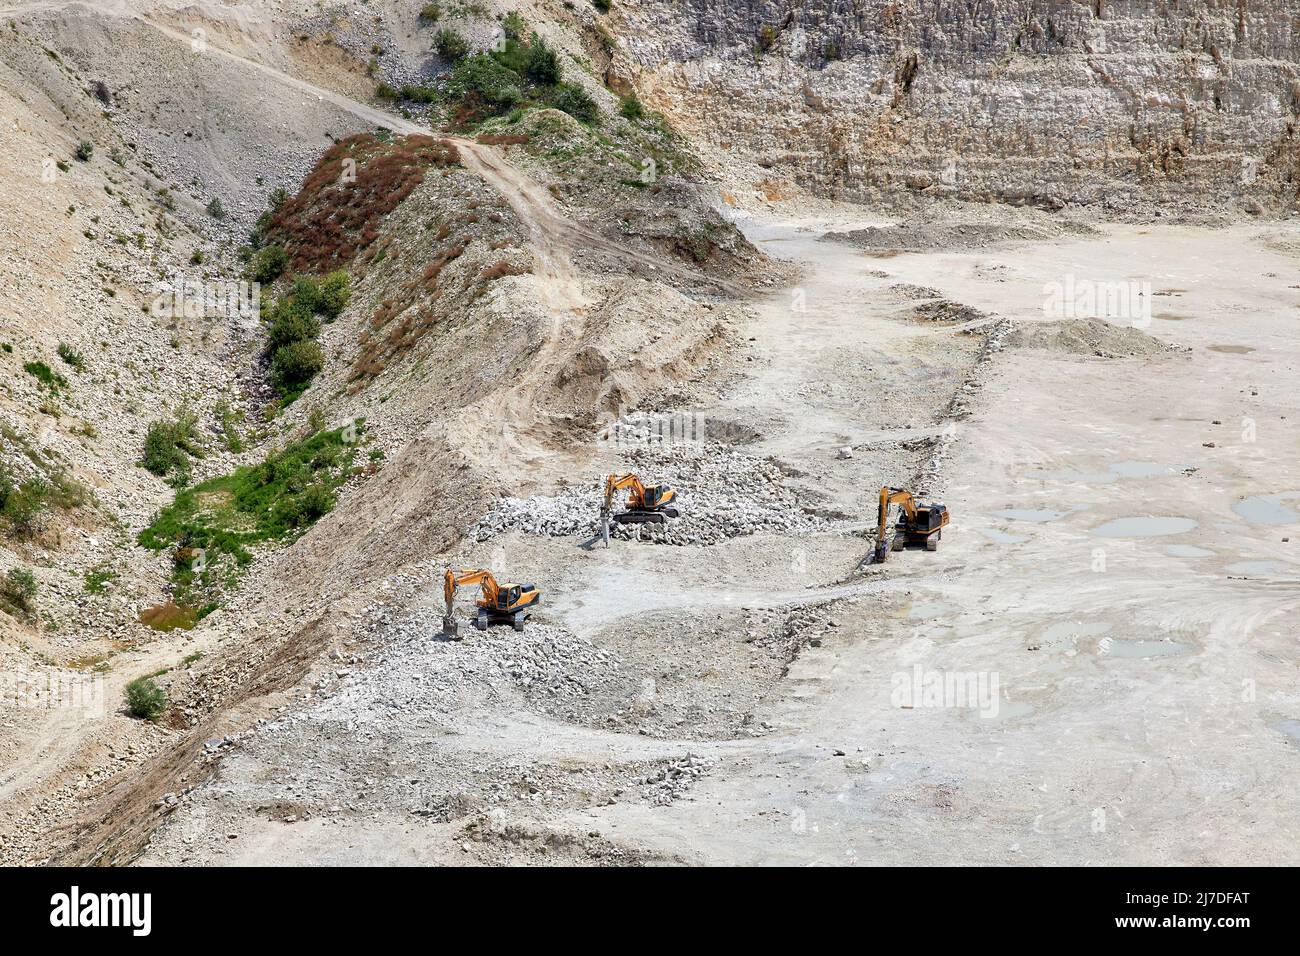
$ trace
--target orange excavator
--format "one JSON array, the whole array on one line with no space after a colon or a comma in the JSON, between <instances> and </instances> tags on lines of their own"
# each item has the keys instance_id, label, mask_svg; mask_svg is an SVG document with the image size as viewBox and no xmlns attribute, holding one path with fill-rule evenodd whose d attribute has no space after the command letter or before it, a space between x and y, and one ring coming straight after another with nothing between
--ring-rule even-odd
<instances>
[{"instance_id":1,"label":"orange excavator","mask_svg":"<svg viewBox=\"0 0 1300 956\"><path fill-rule=\"evenodd\" d=\"M666 523L667 519L679 517L680 512L673 505L676 499L676 491L665 485L645 485L635 473L611 474L606 478L600 517L600 531L607 548L609 543L610 521L620 524ZM625 489L629 490L626 510L615 514L614 509L618 493Z\"/></svg>"},{"instance_id":2,"label":"orange excavator","mask_svg":"<svg viewBox=\"0 0 1300 956\"><path fill-rule=\"evenodd\" d=\"M540 593L534 585L499 584L489 570L465 569L458 573L448 567L444 576L444 593L446 601L446 613L443 619L443 634L459 640L459 624L453 612L454 599L459 586L480 586L481 594L476 603L477 615L474 624L477 629L484 630L492 623L510 623L516 631L521 631L531 611L540 601Z\"/></svg>"},{"instance_id":3,"label":"orange excavator","mask_svg":"<svg viewBox=\"0 0 1300 956\"><path fill-rule=\"evenodd\" d=\"M909 545L924 546L927 551L936 551L943 529L949 522L951 516L943 504L922 505L916 501L910 492L898 488L882 487L880 491L877 534L873 560L877 564L885 561L890 550L900 551ZM890 507L896 504L902 508L898 520L891 530L889 519Z\"/></svg>"}]
</instances>

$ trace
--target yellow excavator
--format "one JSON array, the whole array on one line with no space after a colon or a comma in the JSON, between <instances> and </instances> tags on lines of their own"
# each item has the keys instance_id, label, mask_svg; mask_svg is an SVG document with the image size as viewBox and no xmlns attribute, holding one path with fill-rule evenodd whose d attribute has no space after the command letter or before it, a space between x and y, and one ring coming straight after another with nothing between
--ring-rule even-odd
<instances>
[{"instance_id":1,"label":"yellow excavator","mask_svg":"<svg viewBox=\"0 0 1300 956\"><path fill-rule=\"evenodd\" d=\"M490 571L478 569L465 569L458 573L448 567L444 576L444 593L446 601L446 611L443 621L443 634L459 640L459 623L455 617L453 608L456 591L462 586L480 586L481 595L476 602L477 614L474 624L477 629L484 630L492 623L510 623L516 631L522 631L524 623L540 600L540 593L534 585L499 584Z\"/></svg>"},{"instance_id":2,"label":"yellow excavator","mask_svg":"<svg viewBox=\"0 0 1300 956\"><path fill-rule=\"evenodd\" d=\"M918 503L910 492L900 488L882 487L880 491L877 533L873 560L876 564L884 562L890 550L900 551L909 545L924 546L927 551L936 551L944 528L949 523L950 515L945 506L937 503L926 505ZM890 507L896 504L900 506L899 519L891 529L889 518Z\"/></svg>"},{"instance_id":3,"label":"yellow excavator","mask_svg":"<svg viewBox=\"0 0 1300 956\"><path fill-rule=\"evenodd\" d=\"M665 485L645 485L635 473L611 474L606 478L600 517L600 529L605 545L609 547L609 533L611 521L620 524L666 523L667 519L679 517L680 513L674 505L677 492ZM628 493L626 509L616 514L614 510L619 492L626 489Z\"/></svg>"}]
</instances>

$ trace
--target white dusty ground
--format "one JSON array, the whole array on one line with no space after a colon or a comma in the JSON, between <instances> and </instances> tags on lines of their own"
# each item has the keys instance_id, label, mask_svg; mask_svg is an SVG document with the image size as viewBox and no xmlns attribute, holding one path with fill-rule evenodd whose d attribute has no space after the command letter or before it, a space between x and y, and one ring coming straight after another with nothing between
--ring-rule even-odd
<instances>
[{"instance_id":1,"label":"white dusty ground","mask_svg":"<svg viewBox=\"0 0 1300 956\"><path fill-rule=\"evenodd\" d=\"M143 855L147 863L627 861L820 864L927 863L1268 864L1300 863L1300 693L1295 689L1298 519L1283 499L1237 507L1244 498L1300 493L1296 435L1300 274L1281 227L1108 227L1097 235L968 251L872 255L815 236L854 224L841 219L746 224L770 253L803 263L802 302L788 289L756 310L747 375L707 417L753 426L761 437L742 451L776 458L830 530L736 538L709 548L626 541L584 552L576 539L505 535L468 548L462 558L502 564L546 593L526 646L504 630L449 645L437 641L436 563L364 637L366 665L340 668L337 686L292 714L221 748L224 763L212 781L184 797ZM907 282L1014 321L1043 322L1044 284L1066 278L1150 280L1156 297L1148 333L1180 349L1121 359L1007 347L975 369L981 338L913 320L892 285ZM884 568L860 573L879 484L910 481L928 452L901 453L896 440L948 434L931 489L955 515L938 552L895 553ZM917 669L970 679L989 697L908 700L897 689ZM948 417L949 398L966 382L967 416ZM607 449L592 457L592 476L619 460Z\"/></svg>"}]
</instances>

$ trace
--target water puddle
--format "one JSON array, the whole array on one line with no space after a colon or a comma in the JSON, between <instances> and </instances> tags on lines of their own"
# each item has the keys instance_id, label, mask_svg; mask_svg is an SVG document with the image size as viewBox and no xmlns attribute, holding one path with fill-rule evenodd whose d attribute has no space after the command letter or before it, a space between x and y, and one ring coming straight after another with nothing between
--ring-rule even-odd
<instances>
[{"instance_id":1,"label":"water puddle","mask_svg":"<svg viewBox=\"0 0 1300 956\"><path fill-rule=\"evenodd\" d=\"M1090 472L1075 470L1045 471L1030 473L1027 477L1039 480L1049 480L1072 481L1090 483L1111 483L1120 478L1140 478L1170 475L1182 471L1182 466L1169 466L1152 462L1134 461L1123 461L1110 465L1106 472Z\"/></svg>"},{"instance_id":2,"label":"water puddle","mask_svg":"<svg viewBox=\"0 0 1300 956\"><path fill-rule=\"evenodd\" d=\"M1109 657L1129 659L1146 659L1179 655L1191 650L1191 646L1170 641L1113 639L1105 638L1099 644L1099 654Z\"/></svg>"},{"instance_id":3,"label":"water puddle","mask_svg":"<svg viewBox=\"0 0 1300 956\"><path fill-rule=\"evenodd\" d=\"M1282 572L1282 567L1278 562L1270 561L1248 561L1235 563L1226 567L1226 571L1233 574L1258 575L1274 575Z\"/></svg>"},{"instance_id":4,"label":"water puddle","mask_svg":"<svg viewBox=\"0 0 1300 956\"><path fill-rule=\"evenodd\" d=\"M1210 550L1188 545L1170 545L1165 548L1167 554L1175 557L1192 558L1198 558L1211 556L1215 553Z\"/></svg>"},{"instance_id":5,"label":"water puddle","mask_svg":"<svg viewBox=\"0 0 1300 956\"><path fill-rule=\"evenodd\" d=\"M914 619L925 619L938 617L944 615L948 610L947 606L939 602L922 602L918 601L913 603L908 612L908 617Z\"/></svg>"},{"instance_id":6,"label":"water puddle","mask_svg":"<svg viewBox=\"0 0 1300 956\"><path fill-rule=\"evenodd\" d=\"M1073 656L1077 653L1080 640L1103 635L1111 630L1110 624L1100 622L1088 623L1072 621L1061 621L1049 626L1030 647L1031 650L1065 650L1067 656Z\"/></svg>"},{"instance_id":7,"label":"water puddle","mask_svg":"<svg viewBox=\"0 0 1300 956\"><path fill-rule=\"evenodd\" d=\"M1097 536L1111 538L1150 537L1184 533L1197 527L1197 522L1189 518L1168 516L1141 516L1117 519L1095 528L1092 533Z\"/></svg>"},{"instance_id":8,"label":"water puddle","mask_svg":"<svg viewBox=\"0 0 1300 956\"><path fill-rule=\"evenodd\" d=\"M1300 720L1285 718L1269 725L1270 729L1274 730L1282 734L1287 738L1287 742L1300 749Z\"/></svg>"},{"instance_id":9,"label":"water puddle","mask_svg":"<svg viewBox=\"0 0 1300 956\"><path fill-rule=\"evenodd\" d=\"M1300 514L1281 502L1300 499L1300 492L1287 492L1274 495L1249 497L1232 504L1232 511L1252 524L1279 525L1300 522Z\"/></svg>"},{"instance_id":10,"label":"water puddle","mask_svg":"<svg viewBox=\"0 0 1300 956\"><path fill-rule=\"evenodd\" d=\"M1110 466L1110 472L1122 477L1151 477L1170 474L1180 471L1182 467L1172 467L1150 462L1132 461L1121 461Z\"/></svg>"},{"instance_id":11,"label":"water puddle","mask_svg":"<svg viewBox=\"0 0 1300 956\"><path fill-rule=\"evenodd\" d=\"M1233 345L1221 344L1208 346L1208 349L1215 352L1229 354L1246 354L1256 351L1253 347L1238 345Z\"/></svg>"},{"instance_id":12,"label":"water puddle","mask_svg":"<svg viewBox=\"0 0 1300 956\"><path fill-rule=\"evenodd\" d=\"M1055 521L1071 513L1043 509L1039 510L1031 509L1009 509L995 512L997 516L1012 520L1040 523Z\"/></svg>"},{"instance_id":13,"label":"water puddle","mask_svg":"<svg viewBox=\"0 0 1300 956\"><path fill-rule=\"evenodd\" d=\"M1023 543L1025 539L1017 537L997 529L984 528L979 530L981 534L993 541L998 543L1013 544Z\"/></svg>"}]
</instances>

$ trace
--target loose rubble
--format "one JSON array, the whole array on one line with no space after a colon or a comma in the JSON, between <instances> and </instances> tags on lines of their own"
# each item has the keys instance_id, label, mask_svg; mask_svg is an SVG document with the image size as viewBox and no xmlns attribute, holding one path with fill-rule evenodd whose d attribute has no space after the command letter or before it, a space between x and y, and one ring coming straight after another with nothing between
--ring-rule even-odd
<instances>
[{"instance_id":1,"label":"loose rubble","mask_svg":"<svg viewBox=\"0 0 1300 956\"><path fill-rule=\"evenodd\" d=\"M663 525L615 526L611 536L674 545L706 545L737 537L763 533L810 533L829 529L829 521L809 512L785 482L786 476L777 462L736 452L718 442L699 445L636 449L628 456L632 467L649 483L664 483L676 489L680 517ZM598 534L601 497L601 477L592 475L587 485L566 489L558 495L498 499L470 533L480 543L512 529L530 535L556 537Z\"/></svg>"}]
</instances>

